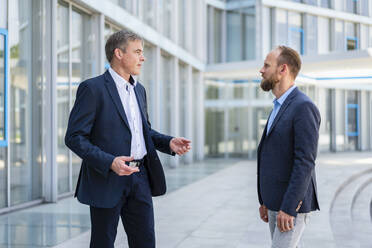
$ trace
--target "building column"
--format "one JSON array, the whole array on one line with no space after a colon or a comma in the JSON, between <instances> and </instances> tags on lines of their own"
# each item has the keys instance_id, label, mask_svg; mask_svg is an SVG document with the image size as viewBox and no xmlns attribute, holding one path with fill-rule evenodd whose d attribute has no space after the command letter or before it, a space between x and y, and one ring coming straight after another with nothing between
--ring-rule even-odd
<instances>
[{"instance_id":1,"label":"building column","mask_svg":"<svg viewBox=\"0 0 372 248\"><path fill-rule=\"evenodd\" d=\"M359 112L360 110L359 117L360 120L359 125L360 131L359 136L360 150L365 151L363 150L368 150L369 146L369 140L371 136L370 132L369 114L370 110L368 98L368 92L366 91L360 91L360 101Z\"/></svg>"},{"instance_id":2,"label":"building column","mask_svg":"<svg viewBox=\"0 0 372 248\"><path fill-rule=\"evenodd\" d=\"M171 135L178 137L180 133L180 120L179 122L180 116L180 97L179 90L180 86L179 73L179 59L175 57L172 57L172 64L173 72L171 84L173 83L172 87L173 91L173 96L171 97L172 107L170 115L171 121ZM179 164L179 156L177 155L170 159L170 166L173 167L177 167Z\"/></svg>"},{"instance_id":3,"label":"building column","mask_svg":"<svg viewBox=\"0 0 372 248\"><path fill-rule=\"evenodd\" d=\"M195 130L193 127L193 103L194 105L193 101L193 90L192 92L193 83L192 66L188 65L186 70L187 70L186 92L186 104L185 108L186 114L186 121L185 125L186 129L186 134L185 134L187 139L192 139L193 135L193 130ZM194 152L192 148L185 156L184 160L186 164L192 163L193 158L193 154Z\"/></svg>"},{"instance_id":4,"label":"building column","mask_svg":"<svg viewBox=\"0 0 372 248\"><path fill-rule=\"evenodd\" d=\"M153 111L154 109L154 118L152 121L152 125L155 130L160 130L160 118L161 114L160 112L161 106L161 102L160 100L161 96L161 92L160 92L162 88L160 84L162 83L162 79L161 74L163 63L162 65L161 51L160 47L157 46L155 49L154 54L155 52L154 61L155 65L156 65L154 69L155 71L155 76L154 89L155 89L153 93L155 98L154 101L155 105Z\"/></svg>"},{"instance_id":5,"label":"building column","mask_svg":"<svg viewBox=\"0 0 372 248\"><path fill-rule=\"evenodd\" d=\"M43 107L43 125L45 128L43 134L43 138L45 146L42 147L45 152L45 159L43 163L45 164L43 172L43 195L46 202L57 202L58 192L58 170L56 158L57 150L57 108L56 104L57 94L56 84L57 70L57 63L56 24L56 20L57 0L52 0L50 1L46 1L46 39L45 44L47 45L45 58L46 77L46 81L44 94L45 104Z\"/></svg>"},{"instance_id":6,"label":"building column","mask_svg":"<svg viewBox=\"0 0 372 248\"><path fill-rule=\"evenodd\" d=\"M197 158L199 160L203 160L204 158L205 131L206 127L205 126L205 105L204 107L205 99L204 89L205 85L204 82L203 73L199 71L198 80L198 85L199 89L198 90L196 102L197 106L199 106L197 109L197 121L198 119L197 125L195 128L197 136L199 137L197 147L196 146Z\"/></svg>"}]
</instances>

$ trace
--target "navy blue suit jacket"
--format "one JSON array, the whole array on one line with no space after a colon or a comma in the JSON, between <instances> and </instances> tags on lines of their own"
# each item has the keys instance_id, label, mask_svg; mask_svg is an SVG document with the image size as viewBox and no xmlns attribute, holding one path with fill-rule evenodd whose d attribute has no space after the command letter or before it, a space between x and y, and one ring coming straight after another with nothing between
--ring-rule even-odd
<instances>
[{"instance_id":1,"label":"navy blue suit jacket","mask_svg":"<svg viewBox=\"0 0 372 248\"><path fill-rule=\"evenodd\" d=\"M297 216L297 213L305 213L319 209L315 171L315 161L317 154L317 148L319 135L320 117L319 111L312 101L304 94L299 90L296 87L288 96L281 107L267 135L267 124L258 147L257 166L258 177L257 178L259 203L265 205L269 210L277 211L281 210L292 216Z\"/></svg>"},{"instance_id":2,"label":"navy blue suit jacket","mask_svg":"<svg viewBox=\"0 0 372 248\"><path fill-rule=\"evenodd\" d=\"M105 208L112 208L117 204L122 196L125 189L128 185L130 176L118 176L110 167L115 157L120 156L130 156L131 146L131 133L126 115L115 84L109 72L107 71L102 75L86 80L79 85L74 106L70 114L65 140L67 146L82 159L82 163L75 194L80 202L86 204L96 207ZM135 91L141 114L143 125L143 133L147 151L147 155L145 161L145 165L148 172L151 190L153 196L163 195L166 191L166 183L162 165L155 150L174 155L170 149L169 144L172 137L161 134L152 129L148 117L147 110L146 93L144 87L139 83L136 84Z\"/></svg>"}]
</instances>

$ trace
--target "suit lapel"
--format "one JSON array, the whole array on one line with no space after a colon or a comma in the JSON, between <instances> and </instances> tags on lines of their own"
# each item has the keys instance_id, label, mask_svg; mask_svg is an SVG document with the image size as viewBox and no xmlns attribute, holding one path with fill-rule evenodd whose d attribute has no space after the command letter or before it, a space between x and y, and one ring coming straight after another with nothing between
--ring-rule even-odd
<instances>
[{"instance_id":1,"label":"suit lapel","mask_svg":"<svg viewBox=\"0 0 372 248\"><path fill-rule=\"evenodd\" d=\"M121 100L116 86L115 83L108 70L105 73L105 80L106 80L105 84L112 99L121 117L128 128L130 131L130 128Z\"/></svg>"},{"instance_id":2,"label":"suit lapel","mask_svg":"<svg viewBox=\"0 0 372 248\"><path fill-rule=\"evenodd\" d=\"M289 106L295 95L296 96L298 92L298 90L296 87L288 96L286 100L284 102L275 118L273 122L267 135L268 136L270 135L272 131L275 127L275 126L278 122L288 106Z\"/></svg>"}]
</instances>

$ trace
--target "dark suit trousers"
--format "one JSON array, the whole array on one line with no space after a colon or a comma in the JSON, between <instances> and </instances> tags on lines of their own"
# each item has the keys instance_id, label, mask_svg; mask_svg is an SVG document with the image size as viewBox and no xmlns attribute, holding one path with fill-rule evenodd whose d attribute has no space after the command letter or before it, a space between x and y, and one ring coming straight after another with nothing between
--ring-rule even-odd
<instances>
[{"instance_id":1,"label":"dark suit trousers","mask_svg":"<svg viewBox=\"0 0 372 248\"><path fill-rule=\"evenodd\" d=\"M90 206L91 222L91 235L90 248L114 248L114 244L117 232L118 221L120 216L122 220L124 228L128 238L128 243L130 248L155 248L154 217L152 199L146 168L142 165L140 167L140 171L131 175L130 187L124 193L119 203L113 208L98 208Z\"/></svg>"}]
</instances>

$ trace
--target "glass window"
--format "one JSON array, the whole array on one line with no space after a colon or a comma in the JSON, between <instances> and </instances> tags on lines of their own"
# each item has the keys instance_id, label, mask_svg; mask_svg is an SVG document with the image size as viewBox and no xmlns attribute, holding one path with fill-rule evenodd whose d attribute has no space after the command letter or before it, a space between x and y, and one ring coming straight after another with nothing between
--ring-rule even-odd
<instances>
[{"instance_id":1,"label":"glass window","mask_svg":"<svg viewBox=\"0 0 372 248\"><path fill-rule=\"evenodd\" d=\"M132 13L132 3L131 5L132 0L108 0L122 7L127 10L127 11Z\"/></svg>"},{"instance_id":2,"label":"glass window","mask_svg":"<svg viewBox=\"0 0 372 248\"><path fill-rule=\"evenodd\" d=\"M319 54L324 54L329 52L330 50L330 20L327 18L322 17L318 17L318 33L322 35L318 35L318 50Z\"/></svg>"},{"instance_id":3,"label":"glass window","mask_svg":"<svg viewBox=\"0 0 372 248\"><path fill-rule=\"evenodd\" d=\"M345 3L345 1L350 1L348 0L335 0L337 1L333 1L334 6L335 10L341 11L345 11L344 5Z\"/></svg>"},{"instance_id":4,"label":"glass window","mask_svg":"<svg viewBox=\"0 0 372 248\"><path fill-rule=\"evenodd\" d=\"M215 63L222 62L222 55L221 51L222 47L222 34L221 30L222 26L222 11L214 8L213 7L209 7L208 12L208 25L209 29L208 34L208 44L212 44L208 48L209 53L208 55L209 63Z\"/></svg>"},{"instance_id":5,"label":"glass window","mask_svg":"<svg viewBox=\"0 0 372 248\"><path fill-rule=\"evenodd\" d=\"M91 21L90 16L83 13L78 10L73 8L71 15L71 27L72 31L71 44L71 77L70 81L71 93L71 102L70 109L71 109L75 101L77 89L80 82L96 74L93 66L93 59L92 55L94 54L93 49L93 36L91 28ZM75 189L81 165L81 159L73 152L71 157L72 171L72 189L71 190Z\"/></svg>"},{"instance_id":6,"label":"glass window","mask_svg":"<svg viewBox=\"0 0 372 248\"><path fill-rule=\"evenodd\" d=\"M16 1L8 1L9 5L9 26L12 27L9 31L9 64L10 104L9 108L11 119L9 120L10 136L9 142L10 158L10 184L11 200L10 205L15 205L37 199L41 198L42 187L41 140L41 115L42 95L41 88L43 76L42 75L42 64L43 32L41 24L43 20L41 13L43 1L39 0L30 1L28 0L20 0Z\"/></svg>"},{"instance_id":7,"label":"glass window","mask_svg":"<svg viewBox=\"0 0 372 248\"><path fill-rule=\"evenodd\" d=\"M256 48L255 41L256 37L255 16L255 8L248 8L243 10L243 16L244 20L243 24L244 40L244 60L250 60L255 59L255 52Z\"/></svg>"},{"instance_id":8,"label":"glass window","mask_svg":"<svg viewBox=\"0 0 372 248\"><path fill-rule=\"evenodd\" d=\"M66 130L70 108L69 105L70 100L69 87L69 11L68 6L61 3L59 3L57 9L57 30L56 34L57 38L57 100L57 152L58 174L58 193L64 193L69 191L69 151L64 142L64 138Z\"/></svg>"},{"instance_id":9,"label":"glass window","mask_svg":"<svg viewBox=\"0 0 372 248\"><path fill-rule=\"evenodd\" d=\"M227 56L227 61L238 61L242 60L243 56L242 43L242 16L239 12L228 11L227 14Z\"/></svg>"},{"instance_id":10,"label":"glass window","mask_svg":"<svg viewBox=\"0 0 372 248\"><path fill-rule=\"evenodd\" d=\"M368 0L358 0L362 2L360 4L360 8L361 8L359 12L361 13L359 14L366 16L370 16L369 13L369 8L370 6L368 5L372 3L372 2L371 2Z\"/></svg>"},{"instance_id":11,"label":"glass window","mask_svg":"<svg viewBox=\"0 0 372 248\"><path fill-rule=\"evenodd\" d=\"M0 0L0 28L5 28L3 29L7 28L7 0Z\"/></svg>"},{"instance_id":12,"label":"glass window","mask_svg":"<svg viewBox=\"0 0 372 248\"><path fill-rule=\"evenodd\" d=\"M369 46L371 49L372 45L372 26L370 26L369 29Z\"/></svg>"},{"instance_id":13,"label":"glass window","mask_svg":"<svg viewBox=\"0 0 372 248\"><path fill-rule=\"evenodd\" d=\"M335 20L335 39L334 50L339 51L344 51L345 49L345 43L344 26L344 22L339 20Z\"/></svg>"},{"instance_id":14,"label":"glass window","mask_svg":"<svg viewBox=\"0 0 372 248\"><path fill-rule=\"evenodd\" d=\"M6 206L7 202L7 178L6 161L5 157L6 153L6 148L0 147L0 208ZM1 96L0 115L1 117L4 116L4 96L5 74L5 36L2 34L0 34L0 92ZM0 127L3 134L4 126L5 122L4 124L3 117L0 124L1 125Z\"/></svg>"},{"instance_id":15,"label":"glass window","mask_svg":"<svg viewBox=\"0 0 372 248\"><path fill-rule=\"evenodd\" d=\"M354 50L358 49L359 42L356 31L357 30L356 25L355 23L347 22L345 22L345 27L346 43L347 49L345 50Z\"/></svg>"},{"instance_id":16,"label":"glass window","mask_svg":"<svg viewBox=\"0 0 372 248\"><path fill-rule=\"evenodd\" d=\"M288 28L287 11L279 9L277 9L276 12L276 20L277 26L276 30L277 44L275 45L287 45L288 43Z\"/></svg>"},{"instance_id":17,"label":"glass window","mask_svg":"<svg viewBox=\"0 0 372 248\"><path fill-rule=\"evenodd\" d=\"M145 63L143 63L143 67L142 71L139 76L140 80L140 81L144 86L146 90L147 104L147 108L150 120L151 123L154 124L155 120L154 112L153 109L155 105L155 94L156 90L155 85L155 65L154 48L147 44L145 44L144 49Z\"/></svg>"},{"instance_id":18,"label":"glass window","mask_svg":"<svg viewBox=\"0 0 372 248\"><path fill-rule=\"evenodd\" d=\"M305 53L304 52L304 31L302 27L302 17L300 13L292 12L288 12L289 35L289 43L288 41L289 46L297 51L301 54Z\"/></svg>"},{"instance_id":19,"label":"glass window","mask_svg":"<svg viewBox=\"0 0 372 248\"><path fill-rule=\"evenodd\" d=\"M346 0L346 11L351 13L355 13L356 15L357 11L358 0Z\"/></svg>"},{"instance_id":20,"label":"glass window","mask_svg":"<svg viewBox=\"0 0 372 248\"><path fill-rule=\"evenodd\" d=\"M143 12L142 14L144 22L149 25L153 27L156 27L155 14L155 0L142 0L142 4L143 4L142 8Z\"/></svg>"},{"instance_id":21,"label":"glass window","mask_svg":"<svg viewBox=\"0 0 372 248\"><path fill-rule=\"evenodd\" d=\"M224 134L225 136L225 115L223 109L213 108L206 108L205 115L205 146L204 153L209 157L223 157L226 151L225 139Z\"/></svg>"},{"instance_id":22,"label":"glass window","mask_svg":"<svg viewBox=\"0 0 372 248\"><path fill-rule=\"evenodd\" d=\"M318 4L318 0L305 0L304 2L308 4L317 6Z\"/></svg>"},{"instance_id":23,"label":"glass window","mask_svg":"<svg viewBox=\"0 0 372 248\"><path fill-rule=\"evenodd\" d=\"M58 3L57 14L57 112L57 131L58 149L57 153L58 173L58 194L71 192L75 187L80 169L81 162L80 158L69 150L64 143L64 138L70 111L74 103L78 86L80 82L94 75L95 71L93 65L94 56L93 47L93 36L91 28L91 21L89 16L72 7L70 14L68 4ZM69 30L70 26L73 36L69 38ZM68 17L71 16L71 24Z\"/></svg>"},{"instance_id":24,"label":"glass window","mask_svg":"<svg viewBox=\"0 0 372 248\"><path fill-rule=\"evenodd\" d=\"M317 17L312 15L306 15L306 45L307 49L306 50L306 54L317 54L318 48L318 41L317 26L318 28L317 21ZM322 35L327 37L328 35L328 33L322 33Z\"/></svg>"},{"instance_id":25,"label":"glass window","mask_svg":"<svg viewBox=\"0 0 372 248\"><path fill-rule=\"evenodd\" d=\"M170 39L173 39L172 34L172 11L173 13L172 5L172 0L159 0L160 10L161 11L160 15L162 19L162 31L163 35L164 35Z\"/></svg>"},{"instance_id":26,"label":"glass window","mask_svg":"<svg viewBox=\"0 0 372 248\"><path fill-rule=\"evenodd\" d=\"M5 55L6 51L6 40L7 34L4 29L4 32L0 32L0 142L5 140L6 136L5 131L6 122L5 124L5 111L6 105L5 100L5 83L6 63L6 59Z\"/></svg>"},{"instance_id":27,"label":"glass window","mask_svg":"<svg viewBox=\"0 0 372 248\"><path fill-rule=\"evenodd\" d=\"M331 2L330 4L331 0L321 0L320 5L321 3L321 7L330 8L331 8Z\"/></svg>"},{"instance_id":28,"label":"glass window","mask_svg":"<svg viewBox=\"0 0 372 248\"><path fill-rule=\"evenodd\" d=\"M178 14L179 20L178 22L179 26L178 30L179 38L178 43L179 41L180 46L183 46L181 47L186 48L186 24L187 23L186 19L186 15L187 3L189 1L183 0L179 0L178 5L179 10ZM187 34L187 35L191 35L189 34Z\"/></svg>"},{"instance_id":29,"label":"glass window","mask_svg":"<svg viewBox=\"0 0 372 248\"><path fill-rule=\"evenodd\" d=\"M166 133L171 135L172 130L171 129L171 115L173 103L173 98L174 94L172 85L173 79L172 81L172 76L173 76L171 72L173 71L172 60L168 55L162 55L162 69L161 73L162 79L160 85L161 90L160 91L160 106L162 106L161 112L160 125L160 130L162 133Z\"/></svg>"}]
</instances>

